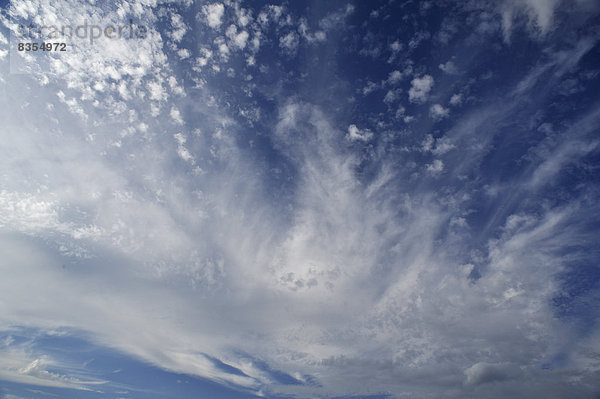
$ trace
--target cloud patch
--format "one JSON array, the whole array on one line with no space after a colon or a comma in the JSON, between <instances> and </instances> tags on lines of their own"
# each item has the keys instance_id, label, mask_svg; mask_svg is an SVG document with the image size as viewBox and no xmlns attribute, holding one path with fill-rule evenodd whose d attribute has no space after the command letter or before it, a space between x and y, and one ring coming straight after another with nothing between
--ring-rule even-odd
<instances>
[{"instance_id":1,"label":"cloud patch","mask_svg":"<svg viewBox=\"0 0 600 399\"><path fill-rule=\"evenodd\" d=\"M412 103L423 103L427 101L429 94L434 84L434 78L430 75L424 75L421 77L414 78L411 82L411 87L409 90L409 101Z\"/></svg>"},{"instance_id":2,"label":"cloud patch","mask_svg":"<svg viewBox=\"0 0 600 399\"><path fill-rule=\"evenodd\" d=\"M346 137L351 141L368 141L373 137L373 133L368 129L359 129L356 125L352 124L348 126L348 132Z\"/></svg>"},{"instance_id":3,"label":"cloud patch","mask_svg":"<svg viewBox=\"0 0 600 399\"><path fill-rule=\"evenodd\" d=\"M223 4L219 3L213 3L211 4L207 4L202 7L202 11L204 19L209 26L214 29L218 29L221 25L224 14L225 9Z\"/></svg>"},{"instance_id":4,"label":"cloud patch","mask_svg":"<svg viewBox=\"0 0 600 399\"><path fill-rule=\"evenodd\" d=\"M433 119L438 120L444 119L444 118L448 117L450 112L448 108L446 108L439 104L435 104L430 107L430 115Z\"/></svg>"}]
</instances>

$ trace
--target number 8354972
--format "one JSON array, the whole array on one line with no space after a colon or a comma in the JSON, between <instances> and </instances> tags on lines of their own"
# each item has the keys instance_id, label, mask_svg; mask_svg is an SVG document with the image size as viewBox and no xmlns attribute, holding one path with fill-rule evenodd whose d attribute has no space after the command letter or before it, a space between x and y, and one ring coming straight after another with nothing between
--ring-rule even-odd
<instances>
[{"instance_id":1,"label":"number 8354972","mask_svg":"<svg viewBox=\"0 0 600 399\"><path fill-rule=\"evenodd\" d=\"M53 43L48 42L48 43L44 42L40 43L34 42L25 42L27 43L20 42L17 46L18 51L66 51L66 43L55 42Z\"/></svg>"}]
</instances>

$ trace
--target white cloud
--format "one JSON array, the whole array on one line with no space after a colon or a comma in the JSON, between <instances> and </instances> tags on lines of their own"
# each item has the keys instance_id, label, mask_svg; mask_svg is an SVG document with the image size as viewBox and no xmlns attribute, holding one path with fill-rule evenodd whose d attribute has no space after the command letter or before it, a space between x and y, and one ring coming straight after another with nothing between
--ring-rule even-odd
<instances>
[{"instance_id":1,"label":"white cloud","mask_svg":"<svg viewBox=\"0 0 600 399\"><path fill-rule=\"evenodd\" d=\"M524 2L526 5L528 13L533 16L537 25L541 30L542 33L546 33L550 30L553 20L553 16L556 8L559 4L559 0L525 0Z\"/></svg>"},{"instance_id":2,"label":"white cloud","mask_svg":"<svg viewBox=\"0 0 600 399\"><path fill-rule=\"evenodd\" d=\"M431 90L434 84L434 80L432 76L428 75L425 75L419 78L414 78L411 82L411 87L409 91L409 98L410 102L415 103L422 103L426 101Z\"/></svg>"},{"instance_id":3,"label":"white cloud","mask_svg":"<svg viewBox=\"0 0 600 399\"><path fill-rule=\"evenodd\" d=\"M435 149L432 149L432 153L436 155L440 155L444 154L457 147L446 137L443 137L436 139Z\"/></svg>"},{"instance_id":4,"label":"white cloud","mask_svg":"<svg viewBox=\"0 0 600 399\"><path fill-rule=\"evenodd\" d=\"M429 39L430 37L430 33L426 31L422 32L416 32L413 37L409 40L408 44L409 48L414 49L415 49L425 40Z\"/></svg>"},{"instance_id":5,"label":"white cloud","mask_svg":"<svg viewBox=\"0 0 600 399\"><path fill-rule=\"evenodd\" d=\"M268 13L263 11L261 11L258 15L256 20L263 27L267 25L269 21Z\"/></svg>"},{"instance_id":6,"label":"white cloud","mask_svg":"<svg viewBox=\"0 0 600 399\"><path fill-rule=\"evenodd\" d=\"M202 55L202 56L196 58L196 63L197 67L203 67L207 65L213 54L211 50L206 48L202 48L199 50Z\"/></svg>"},{"instance_id":7,"label":"white cloud","mask_svg":"<svg viewBox=\"0 0 600 399\"><path fill-rule=\"evenodd\" d=\"M180 96L185 96L185 91L183 87L178 84L177 80L174 76L170 76L167 80L170 89L173 94Z\"/></svg>"},{"instance_id":8,"label":"white cloud","mask_svg":"<svg viewBox=\"0 0 600 399\"><path fill-rule=\"evenodd\" d=\"M253 36L250 42L250 49L253 53L257 53L259 51L261 43L261 39L262 35L261 31L257 30L253 32Z\"/></svg>"},{"instance_id":9,"label":"white cloud","mask_svg":"<svg viewBox=\"0 0 600 399\"><path fill-rule=\"evenodd\" d=\"M178 134L173 135L177 142L178 146L177 152L180 158L187 162L194 164L194 159L187 148L185 146L187 139L185 135L181 133L176 133Z\"/></svg>"},{"instance_id":10,"label":"white cloud","mask_svg":"<svg viewBox=\"0 0 600 399\"><path fill-rule=\"evenodd\" d=\"M384 97L384 103L390 105L398 100L402 91L400 90L402 89L398 89L394 90L388 90L388 91Z\"/></svg>"},{"instance_id":11,"label":"white cloud","mask_svg":"<svg viewBox=\"0 0 600 399\"><path fill-rule=\"evenodd\" d=\"M23 232L34 231L40 231L46 229L58 229L62 230L64 228L58 220L57 204L55 200L48 198L43 199L26 193L10 192L3 190L0 193L0 205L2 225L7 226L14 230Z\"/></svg>"},{"instance_id":12,"label":"white cloud","mask_svg":"<svg viewBox=\"0 0 600 399\"><path fill-rule=\"evenodd\" d=\"M189 50L187 49L179 49L177 52L178 55L181 60L183 60L189 58L191 54Z\"/></svg>"},{"instance_id":13,"label":"white cloud","mask_svg":"<svg viewBox=\"0 0 600 399\"><path fill-rule=\"evenodd\" d=\"M455 146L448 137L442 137L435 139L432 134L428 134L422 142L420 147L420 151L426 152L430 152L436 155L441 155L446 153L456 147Z\"/></svg>"},{"instance_id":14,"label":"white cloud","mask_svg":"<svg viewBox=\"0 0 600 399\"><path fill-rule=\"evenodd\" d=\"M462 94L458 93L459 94L453 94L451 98L450 99L450 104L454 106L456 106L462 104L463 98Z\"/></svg>"},{"instance_id":15,"label":"white cloud","mask_svg":"<svg viewBox=\"0 0 600 399\"><path fill-rule=\"evenodd\" d=\"M320 30L318 31L316 31L314 35L314 41L321 42L325 41L327 37L325 32Z\"/></svg>"},{"instance_id":16,"label":"white cloud","mask_svg":"<svg viewBox=\"0 0 600 399\"><path fill-rule=\"evenodd\" d=\"M301 37L309 43L318 43L322 42L326 40L326 32L319 30L314 33L310 32L307 23L306 19L302 18L300 21L298 28L298 32L300 33Z\"/></svg>"},{"instance_id":17,"label":"white cloud","mask_svg":"<svg viewBox=\"0 0 600 399\"><path fill-rule=\"evenodd\" d=\"M373 134L370 130L366 129L358 129L356 125L352 124L348 126L348 131L347 138L351 141L366 141L370 140L373 136Z\"/></svg>"},{"instance_id":18,"label":"white cloud","mask_svg":"<svg viewBox=\"0 0 600 399\"><path fill-rule=\"evenodd\" d=\"M395 84L399 83L404 77L402 73L398 70L395 70L391 72L390 73L387 80L388 84L394 85Z\"/></svg>"},{"instance_id":19,"label":"white cloud","mask_svg":"<svg viewBox=\"0 0 600 399\"><path fill-rule=\"evenodd\" d=\"M246 43L248 39L249 35L247 31L241 31L240 33L236 35L234 42L238 48L242 49L246 47Z\"/></svg>"},{"instance_id":20,"label":"white cloud","mask_svg":"<svg viewBox=\"0 0 600 399\"><path fill-rule=\"evenodd\" d=\"M433 161L433 163L427 165L426 167L427 171L434 173L439 173L443 171L444 169L444 165L442 161L438 159L437 159Z\"/></svg>"},{"instance_id":21,"label":"white cloud","mask_svg":"<svg viewBox=\"0 0 600 399\"><path fill-rule=\"evenodd\" d=\"M178 124L181 125L184 123L179 110L175 107L172 107L170 111L170 115L173 120Z\"/></svg>"},{"instance_id":22,"label":"white cloud","mask_svg":"<svg viewBox=\"0 0 600 399\"><path fill-rule=\"evenodd\" d=\"M404 106L400 105L396 111L395 116L395 118L399 119L400 118L404 117L405 115L406 110Z\"/></svg>"},{"instance_id":23,"label":"white cloud","mask_svg":"<svg viewBox=\"0 0 600 399\"><path fill-rule=\"evenodd\" d=\"M211 28L216 29L220 27L222 23L222 19L224 14L224 5L220 3L214 3L206 5L202 6L202 11L205 17L207 23Z\"/></svg>"},{"instance_id":24,"label":"white cloud","mask_svg":"<svg viewBox=\"0 0 600 399\"><path fill-rule=\"evenodd\" d=\"M238 19L238 25L242 27L246 26L252 22L252 11L244 8L236 7L236 15Z\"/></svg>"},{"instance_id":25,"label":"white cloud","mask_svg":"<svg viewBox=\"0 0 600 399\"><path fill-rule=\"evenodd\" d=\"M478 385L487 383L500 382L513 378L517 375L517 370L509 364L492 364L480 362L465 370L466 380L466 384L473 385Z\"/></svg>"},{"instance_id":26,"label":"white cloud","mask_svg":"<svg viewBox=\"0 0 600 399\"><path fill-rule=\"evenodd\" d=\"M268 11L268 15L275 21L279 21L283 15L284 13L284 7L282 6L274 5L270 5L267 7Z\"/></svg>"},{"instance_id":27,"label":"white cloud","mask_svg":"<svg viewBox=\"0 0 600 399\"><path fill-rule=\"evenodd\" d=\"M178 14L171 14L171 24L172 28L169 33L169 34L173 41L177 43L180 42L187 31L187 27L183 21L183 18Z\"/></svg>"},{"instance_id":28,"label":"white cloud","mask_svg":"<svg viewBox=\"0 0 600 399\"><path fill-rule=\"evenodd\" d=\"M512 32L514 21L521 15L525 15L528 19L530 31L543 36L553 29L554 15L557 9L560 4L560 0L508 0L501 3L499 7L502 17L502 27L505 41L509 43Z\"/></svg>"},{"instance_id":29,"label":"white cloud","mask_svg":"<svg viewBox=\"0 0 600 399\"><path fill-rule=\"evenodd\" d=\"M421 144L421 150L424 151L431 151L433 147L435 141L434 137L430 134L428 134L425 138Z\"/></svg>"},{"instance_id":30,"label":"white cloud","mask_svg":"<svg viewBox=\"0 0 600 399\"><path fill-rule=\"evenodd\" d=\"M476 283L467 277L473 268L457 261L450 251L465 244L460 237L443 237L447 222L466 229L462 213L443 207L433 192L415 192L397 197L397 182L406 179L397 164L384 162L372 180L363 183L355 173L361 158L339 145L341 137L362 141L373 133L353 125L339 130L319 107L291 101L281 107L273 138L280 154L298 171L293 210L288 215L273 211L260 187L259 169L241 157L230 133L235 127L216 107L201 109L208 120L214 114L218 129L204 120L199 133L175 133L170 154L162 142L149 142L124 157L135 173L126 173L79 137L78 129L66 130L57 143L8 120L10 134L1 135L11 155L24 162L30 180L48 186L39 195L7 190L2 201L1 271L0 289L11 302L0 318L0 324L34 320L42 330L61 325L90 332L95 342L110 346L169 370L202 376L218 382L253 388L266 385L274 392L301 394L277 383L238 352L250 353L285 371L316 375L321 386L300 387L313 395L368 394L382 389L400 395L408 389L401 381L410 380L420 391L431 392L446 384L470 390L511 381L494 376L494 367L508 360L529 370L554 353L561 334L545 301L553 292L551 276L562 264L547 252L572 235L563 227L573 225L568 212L508 219L501 237L488 243L489 253L479 257L486 271ZM48 244L59 241L91 248L108 248L108 254L98 249L77 274L61 269L58 254ZM199 176L160 167L174 158L199 163L204 156L226 166ZM206 361L201 351L243 370L247 376L226 373ZM0 160L12 184L22 184L22 170L5 167L8 158ZM428 172L439 173L454 166L437 159L427 166ZM69 204L76 200L86 212L68 220ZM146 118L147 132L164 131L154 118ZM87 227L90 233L74 240L71 233ZM43 114L36 114L29 122L43 127ZM38 96L53 96L51 88L35 90ZM27 368L37 357L23 361L17 369ZM441 146L437 140L427 145L429 152ZM491 349L482 354L482 344ZM214 136L201 133L219 131Z\"/></svg>"},{"instance_id":31,"label":"white cloud","mask_svg":"<svg viewBox=\"0 0 600 399\"><path fill-rule=\"evenodd\" d=\"M160 101L164 101L167 99L168 95L165 89L161 84L160 82L152 81L150 81L147 86L150 95L150 99Z\"/></svg>"},{"instance_id":32,"label":"white cloud","mask_svg":"<svg viewBox=\"0 0 600 399\"><path fill-rule=\"evenodd\" d=\"M28 342L18 343L8 342L0 348L0 380L9 381L15 383L44 387L64 388L87 391L96 391L102 387L106 382L89 376L77 374L65 374L49 371L48 368L59 368L76 369L72 366L68 365L62 365L48 356L44 355L37 357L32 357Z\"/></svg>"},{"instance_id":33,"label":"white cloud","mask_svg":"<svg viewBox=\"0 0 600 399\"><path fill-rule=\"evenodd\" d=\"M367 95L379 88L379 85L373 82L369 81L366 85L367 86L363 87L362 92L363 95Z\"/></svg>"},{"instance_id":34,"label":"white cloud","mask_svg":"<svg viewBox=\"0 0 600 399\"><path fill-rule=\"evenodd\" d=\"M291 54L295 54L297 50L299 44L299 40L298 35L294 32L288 32L285 36L281 37L279 41L279 45L286 53Z\"/></svg>"},{"instance_id":35,"label":"white cloud","mask_svg":"<svg viewBox=\"0 0 600 399\"><path fill-rule=\"evenodd\" d=\"M226 34L232 42L234 46L240 49L245 49L249 36L248 32L244 30L238 33L235 25L230 25L227 30Z\"/></svg>"},{"instance_id":36,"label":"white cloud","mask_svg":"<svg viewBox=\"0 0 600 399\"><path fill-rule=\"evenodd\" d=\"M455 64L451 61L448 61L444 64L440 64L439 67L442 71L448 74L453 75L458 74L459 71L458 70Z\"/></svg>"},{"instance_id":37,"label":"white cloud","mask_svg":"<svg viewBox=\"0 0 600 399\"><path fill-rule=\"evenodd\" d=\"M230 50L223 37L217 37L214 41L214 42L218 49L219 53L220 56L223 61L227 61L229 59L230 51ZM214 64L213 67L215 66Z\"/></svg>"},{"instance_id":38,"label":"white cloud","mask_svg":"<svg viewBox=\"0 0 600 399\"><path fill-rule=\"evenodd\" d=\"M390 44L390 49L394 52L399 52L403 47L402 43L401 43L397 40Z\"/></svg>"},{"instance_id":39,"label":"white cloud","mask_svg":"<svg viewBox=\"0 0 600 399\"><path fill-rule=\"evenodd\" d=\"M430 115L433 119L440 120L445 118L449 116L449 108L445 108L441 105L439 104L435 104L430 107Z\"/></svg>"},{"instance_id":40,"label":"white cloud","mask_svg":"<svg viewBox=\"0 0 600 399\"><path fill-rule=\"evenodd\" d=\"M354 12L354 5L348 3L346 6L325 16L319 23L322 29L326 32L337 28L341 26L346 22L346 18Z\"/></svg>"}]
</instances>

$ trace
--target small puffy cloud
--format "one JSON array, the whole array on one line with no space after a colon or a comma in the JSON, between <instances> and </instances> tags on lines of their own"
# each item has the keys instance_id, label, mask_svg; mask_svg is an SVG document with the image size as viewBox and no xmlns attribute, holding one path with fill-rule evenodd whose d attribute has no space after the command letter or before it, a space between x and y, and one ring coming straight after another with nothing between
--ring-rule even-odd
<instances>
[{"instance_id":1,"label":"small puffy cloud","mask_svg":"<svg viewBox=\"0 0 600 399\"><path fill-rule=\"evenodd\" d=\"M363 95L367 95L379 88L379 85L373 82L369 81L368 81L366 86L364 88L363 86L362 93Z\"/></svg>"},{"instance_id":2,"label":"small puffy cloud","mask_svg":"<svg viewBox=\"0 0 600 399\"><path fill-rule=\"evenodd\" d=\"M224 5L220 3L212 3L202 7L202 11L205 17L207 23L211 28L216 29L222 24L222 18L224 14Z\"/></svg>"},{"instance_id":3,"label":"small puffy cloud","mask_svg":"<svg viewBox=\"0 0 600 399\"><path fill-rule=\"evenodd\" d=\"M400 98L399 97L401 92L400 88L396 90L389 90L386 94L384 98L384 103L390 105Z\"/></svg>"},{"instance_id":4,"label":"small puffy cloud","mask_svg":"<svg viewBox=\"0 0 600 399\"><path fill-rule=\"evenodd\" d=\"M180 42L187 31L187 27L183 21L182 17L178 14L171 14L171 23L172 29L169 33L169 37L170 36L174 42Z\"/></svg>"},{"instance_id":5,"label":"small puffy cloud","mask_svg":"<svg viewBox=\"0 0 600 399\"><path fill-rule=\"evenodd\" d=\"M320 30L316 32L315 31L314 37L315 41L321 41L319 42L325 41L326 37L326 33L324 31Z\"/></svg>"},{"instance_id":6,"label":"small puffy cloud","mask_svg":"<svg viewBox=\"0 0 600 399\"><path fill-rule=\"evenodd\" d=\"M261 26L265 26L268 24L269 20L268 14L264 11L259 13L256 20Z\"/></svg>"},{"instance_id":7,"label":"small puffy cloud","mask_svg":"<svg viewBox=\"0 0 600 399\"><path fill-rule=\"evenodd\" d=\"M217 37L214 42L217 47L222 60L227 61L229 58L230 52L229 48L225 42L225 39L222 37Z\"/></svg>"},{"instance_id":8,"label":"small puffy cloud","mask_svg":"<svg viewBox=\"0 0 600 399\"><path fill-rule=\"evenodd\" d=\"M430 33L428 32L416 32L414 36L412 37L408 43L408 45L411 49L415 49L425 40L429 39L430 37Z\"/></svg>"},{"instance_id":9,"label":"small puffy cloud","mask_svg":"<svg viewBox=\"0 0 600 399\"><path fill-rule=\"evenodd\" d=\"M479 385L492 382L504 381L515 377L516 375L515 370L508 364L494 364L479 362L465 370L466 381L465 382L466 385Z\"/></svg>"},{"instance_id":10,"label":"small puffy cloud","mask_svg":"<svg viewBox=\"0 0 600 399\"><path fill-rule=\"evenodd\" d=\"M403 73L397 70L393 70L389 75L386 83L393 84L391 85L396 84L402 80L403 78Z\"/></svg>"},{"instance_id":11,"label":"small puffy cloud","mask_svg":"<svg viewBox=\"0 0 600 399\"><path fill-rule=\"evenodd\" d=\"M414 78L411 83L411 87L409 91L409 99L411 103L422 103L426 101L431 90L434 84L434 80L432 76L428 75L424 75L423 77L418 78Z\"/></svg>"},{"instance_id":12,"label":"small puffy cloud","mask_svg":"<svg viewBox=\"0 0 600 399\"><path fill-rule=\"evenodd\" d=\"M253 32L253 36L251 41L250 42L250 48L253 53L257 53L259 49L261 44L261 38L262 34L261 31L257 30Z\"/></svg>"},{"instance_id":13,"label":"small puffy cloud","mask_svg":"<svg viewBox=\"0 0 600 399\"><path fill-rule=\"evenodd\" d=\"M366 141L370 140L373 136L373 133L368 129L359 129L356 125L352 124L348 126L348 133L346 137L351 141Z\"/></svg>"},{"instance_id":14,"label":"small puffy cloud","mask_svg":"<svg viewBox=\"0 0 600 399\"><path fill-rule=\"evenodd\" d=\"M191 55L189 50L187 49L179 49L177 52L178 55L181 60L189 58L190 56Z\"/></svg>"},{"instance_id":15,"label":"small puffy cloud","mask_svg":"<svg viewBox=\"0 0 600 399\"><path fill-rule=\"evenodd\" d=\"M434 105L430 107L430 115L433 119L440 120L445 118L448 117L449 113L449 109L448 108L444 108L442 105L438 104L434 104Z\"/></svg>"},{"instance_id":16,"label":"small puffy cloud","mask_svg":"<svg viewBox=\"0 0 600 399\"><path fill-rule=\"evenodd\" d=\"M467 221L464 217L453 217L450 222L450 226L462 228L465 228L469 226L468 222ZM469 275L471 271L469 269Z\"/></svg>"},{"instance_id":17,"label":"small puffy cloud","mask_svg":"<svg viewBox=\"0 0 600 399\"><path fill-rule=\"evenodd\" d=\"M395 53L399 52L403 47L402 43L399 41L397 40L390 44L390 49Z\"/></svg>"},{"instance_id":18,"label":"small puffy cloud","mask_svg":"<svg viewBox=\"0 0 600 399\"><path fill-rule=\"evenodd\" d=\"M346 17L347 17L354 12L355 7L351 4L347 4L344 8L329 14L320 21L319 24L325 31L327 31L343 26L346 22Z\"/></svg>"},{"instance_id":19,"label":"small puffy cloud","mask_svg":"<svg viewBox=\"0 0 600 399\"><path fill-rule=\"evenodd\" d=\"M152 81L147 84L147 88L150 95L150 99L159 101L163 101L167 99L168 95L165 89L159 82Z\"/></svg>"},{"instance_id":20,"label":"small puffy cloud","mask_svg":"<svg viewBox=\"0 0 600 399\"><path fill-rule=\"evenodd\" d=\"M269 5L268 8L268 15L273 18L271 19L276 21L278 20L282 17L283 13L283 8L282 6L274 5Z\"/></svg>"},{"instance_id":21,"label":"small puffy cloud","mask_svg":"<svg viewBox=\"0 0 600 399\"><path fill-rule=\"evenodd\" d=\"M211 58L213 54L212 51L206 48L201 48L200 51L201 56L196 58L196 63L197 67L201 67L206 66L208 62Z\"/></svg>"},{"instance_id":22,"label":"small puffy cloud","mask_svg":"<svg viewBox=\"0 0 600 399\"><path fill-rule=\"evenodd\" d=\"M245 49L249 36L248 32L244 30L238 33L236 26L232 24L228 28L226 32L227 37L230 39L234 46L240 49Z\"/></svg>"},{"instance_id":23,"label":"small puffy cloud","mask_svg":"<svg viewBox=\"0 0 600 399\"><path fill-rule=\"evenodd\" d=\"M234 40L233 41L236 47L242 49L246 47L246 44L249 36L248 32L244 31L242 31L236 35Z\"/></svg>"},{"instance_id":24,"label":"small puffy cloud","mask_svg":"<svg viewBox=\"0 0 600 399\"><path fill-rule=\"evenodd\" d=\"M404 106L400 105L397 110L395 114L395 117L399 119L400 118L401 118L406 115L405 114L406 110Z\"/></svg>"},{"instance_id":25,"label":"small puffy cloud","mask_svg":"<svg viewBox=\"0 0 600 399\"><path fill-rule=\"evenodd\" d=\"M124 100L128 100L131 98L131 94L129 90L128 89L127 84L125 81L121 81L117 87L117 90L119 94Z\"/></svg>"},{"instance_id":26,"label":"small puffy cloud","mask_svg":"<svg viewBox=\"0 0 600 399\"><path fill-rule=\"evenodd\" d=\"M242 27L244 27L248 25L252 20L252 12L244 8L236 8L236 15L238 19L238 24Z\"/></svg>"},{"instance_id":27,"label":"small puffy cloud","mask_svg":"<svg viewBox=\"0 0 600 399\"><path fill-rule=\"evenodd\" d=\"M192 164L194 164L194 160L188 149L185 146L187 139L185 135L181 133L176 133L174 137L178 145L177 152L178 156L183 160Z\"/></svg>"},{"instance_id":28,"label":"small puffy cloud","mask_svg":"<svg viewBox=\"0 0 600 399\"><path fill-rule=\"evenodd\" d=\"M299 44L299 39L298 35L294 32L290 32L284 36L280 38L280 46L286 53L290 54L294 54L296 51Z\"/></svg>"},{"instance_id":29,"label":"small puffy cloud","mask_svg":"<svg viewBox=\"0 0 600 399\"><path fill-rule=\"evenodd\" d=\"M173 76L170 76L167 80L167 82L172 93L173 93L180 96L185 96L185 92L182 86L181 86L177 83L177 79ZM183 54L179 54L180 56Z\"/></svg>"},{"instance_id":30,"label":"small puffy cloud","mask_svg":"<svg viewBox=\"0 0 600 399\"><path fill-rule=\"evenodd\" d=\"M442 172L444 168L444 165L442 161L438 159L437 159L433 161L433 163L427 165L426 170L434 174Z\"/></svg>"},{"instance_id":31,"label":"small puffy cloud","mask_svg":"<svg viewBox=\"0 0 600 399\"><path fill-rule=\"evenodd\" d=\"M236 25L232 24L226 29L225 35L226 33L226 36L232 40L233 40L237 32L237 28Z\"/></svg>"},{"instance_id":32,"label":"small puffy cloud","mask_svg":"<svg viewBox=\"0 0 600 399\"><path fill-rule=\"evenodd\" d=\"M432 134L428 134L422 142L420 149L423 152L430 152L436 155L441 155L456 147L451 143L447 137L443 137L435 139Z\"/></svg>"},{"instance_id":33,"label":"small puffy cloud","mask_svg":"<svg viewBox=\"0 0 600 399\"><path fill-rule=\"evenodd\" d=\"M431 151L433 147L434 143L434 139L432 135L430 134L428 134L425 138L421 144L421 150L424 151Z\"/></svg>"},{"instance_id":34,"label":"small puffy cloud","mask_svg":"<svg viewBox=\"0 0 600 399\"><path fill-rule=\"evenodd\" d=\"M453 94L450 100L450 104L454 106L460 105L462 103L463 99L463 98L462 94Z\"/></svg>"},{"instance_id":35,"label":"small puffy cloud","mask_svg":"<svg viewBox=\"0 0 600 399\"><path fill-rule=\"evenodd\" d=\"M305 39L308 43L323 42L326 38L326 33L321 30L318 31L313 34L309 32L309 28L305 19L303 18L299 24L298 31L304 40Z\"/></svg>"},{"instance_id":36,"label":"small puffy cloud","mask_svg":"<svg viewBox=\"0 0 600 399\"><path fill-rule=\"evenodd\" d=\"M180 112L176 107L172 107L170 113L171 118L178 124L183 124L183 120L181 116Z\"/></svg>"},{"instance_id":37,"label":"small puffy cloud","mask_svg":"<svg viewBox=\"0 0 600 399\"><path fill-rule=\"evenodd\" d=\"M456 147L447 137L437 138L435 148L431 150L433 154L437 155L441 155L446 153Z\"/></svg>"},{"instance_id":38,"label":"small puffy cloud","mask_svg":"<svg viewBox=\"0 0 600 399\"><path fill-rule=\"evenodd\" d=\"M455 75L453 74L458 74L458 70L455 64L451 61L447 61L445 64L441 64L439 65L439 69L448 74Z\"/></svg>"}]
</instances>

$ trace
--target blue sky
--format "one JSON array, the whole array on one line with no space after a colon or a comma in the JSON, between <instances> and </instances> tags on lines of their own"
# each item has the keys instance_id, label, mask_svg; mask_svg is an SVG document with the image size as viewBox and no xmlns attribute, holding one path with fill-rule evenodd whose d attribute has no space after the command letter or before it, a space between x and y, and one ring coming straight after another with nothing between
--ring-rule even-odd
<instances>
[{"instance_id":1,"label":"blue sky","mask_svg":"<svg viewBox=\"0 0 600 399\"><path fill-rule=\"evenodd\" d=\"M0 399L77 398L567 398L596 398L600 393L600 272L599 264L600 198L600 6L593 0L411 1L294 1L279 3L239 1L105 1L23 0L2 3L0 22ZM22 27L69 27L88 26L87 37L43 37L66 44L66 52L18 52L18 43L40 41L24 37ZM119 30L143 29L144 35L115 37ZM92 25L101 33L91 41Z\"/></svg>"}]
</instances>

